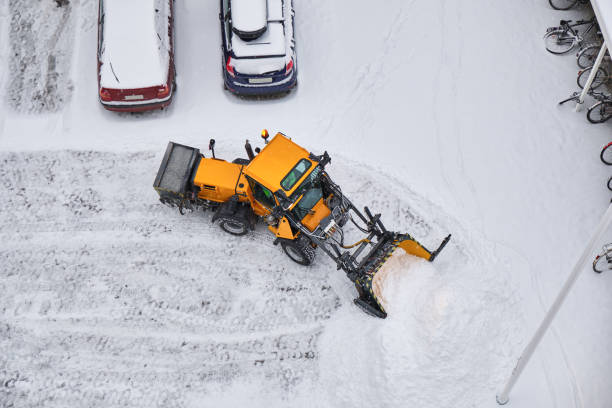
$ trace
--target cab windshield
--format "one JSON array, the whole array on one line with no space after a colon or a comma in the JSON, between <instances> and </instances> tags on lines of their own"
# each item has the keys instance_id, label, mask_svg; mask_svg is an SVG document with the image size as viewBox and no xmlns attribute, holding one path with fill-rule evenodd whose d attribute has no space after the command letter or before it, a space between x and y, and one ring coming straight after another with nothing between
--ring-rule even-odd
<instances>
[{"instance_id":1,"label":"cab windshield","mask_svg":"<svg viewBox=\"0 0 612 408\"><path fill-rule=\"evenodd\" d=\"M321 182L320 178L321 172L321 167L315 167L312 171L306 178L299 186L290 197L290 202L295 202L299 197L307 192L311 189L316 188L321 188Z\"/></svg>"},{"instance_id":2,"label":"cab windshield","mask_svg":"<svg viewBox=\"0 0 612 408\"><path fill-rule=\"evenodd\" d=\"M323 196L322 188L318 188L314 187L307 191L299 202L292 210L293 215L299 220L302 220L321 199Z\"/></svg>"},{"instance_id":3,"label":"cab windshield","mask_svg":"<svg viewBox=\"0 0 612 408\"><path fill-rule=\"evenodd\" d=\"M323 190L320 176L321 174L321 168L316 166L290 197L291 202L295 202L297 200L303 195L302 199L299 201L291 211L296 218L300 220L304 218L323 196Z\"/></svg>"}]
</instances>

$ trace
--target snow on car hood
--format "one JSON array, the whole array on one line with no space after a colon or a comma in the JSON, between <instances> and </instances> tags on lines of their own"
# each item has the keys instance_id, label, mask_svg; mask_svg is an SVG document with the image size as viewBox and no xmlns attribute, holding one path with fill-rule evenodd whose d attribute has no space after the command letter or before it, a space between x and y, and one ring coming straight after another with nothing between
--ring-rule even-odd
<instances>
[{"instance_id":1,"label":"snow on car hood","mask_svg":"<svg viewBox=\"0 0 612 408\"><path fill-rule=\"evenodd\" d=\"M165 84L167 79L169 62L169 43L163 29L162 34L158 36L156 20L161 19L167 22L167 14L169 9L168 0L129 0L105 0L104 5L103 47L100 59L102 63L100 70L100 85L105 88L126 89L142 88Z\"/></svg>"}]
</instances>

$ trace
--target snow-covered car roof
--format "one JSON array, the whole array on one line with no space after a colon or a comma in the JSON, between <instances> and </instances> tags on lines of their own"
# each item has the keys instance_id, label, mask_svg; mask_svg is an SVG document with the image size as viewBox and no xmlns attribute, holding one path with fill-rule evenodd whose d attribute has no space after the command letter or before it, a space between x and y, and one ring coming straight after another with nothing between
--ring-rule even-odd
<instances>
[{"instance_id":1,"label":"snow-covered car roof","mask_svg":"<svg viewBox=\"0 0 612 408\"><path fill-rule=\"evenodd\" d=\"M286 55L288 43L293 36L291 18L291 10L285 10L285 7L291 7L291 1L275 0L265 0L267 12L266 24L268 29L257 39L245 41L233 32L231 40L234 54L237 58L281 56ZM236 18L235 14L234 5L235 0L232 1L232 24L235 28L235 22ZM290 18L285 19L286 15Z\"/></svg>"},{"instance_id":2,"label":"snow-covered car roof","mask_svg":"<svg viewBox=\"0 0 612 408\"><path fill-rule=\"evenodd\" d=\"M231 45L234 58L232 64L238 72L258 75L283 69L291 58L293 54L292 45L293 40L292 5L291 0L267 0L267 30L263 35L255 40L243 41L236 33L231 34Z\"/></svg>"},{"instance_id":3,"label":"snow-covered car roof","mask_svg":"<svg viewBox=\"0 0 612 408\"><path fill-rule=\"evenodd\" d=\"M267 4L267 0L232 0L231 4L232 20L233 29L243 33L253 33L262 32L266 27L268 19Z\"/></svg>"},{"instance_id":4,"label":"snow-covered car roof","mask_svg":"<svg viewBox=\"0 0 612 408\"><path fill-rule=\"evenodd\" d=\"M239 36L234 33L232 35L232 45L234 53L238 58L244 58L262 56L281 56L285 55L286 49L286 43L283 23L277 22L272 23L268 23L268 28L265 33L255 40L247 41L243 41Z\"/></svg>"},{"instance_id":5,"label":"snow-covered car roof","mask_svg":"<svg viewBox=\"0 0 612 408\"><path fill-rule=\"evenodd\" d=\"M101 52L100 84L102 88L121 89L143 88L166 84L169 65L169 43L167 33L168 0L103 0L103 44Z\"/></svg>"},{"instance_id":6,"label":"snow-covered car roof","mask_svg":"<svg viewBox=\"0 0 612 408\"><path fill-rule=\"evenodd\" d=\"M267 0L267 7L268 13L267 18L268 22L275 21L281 21L284 19L283 0Z\"/></svg>"}]
</instances>

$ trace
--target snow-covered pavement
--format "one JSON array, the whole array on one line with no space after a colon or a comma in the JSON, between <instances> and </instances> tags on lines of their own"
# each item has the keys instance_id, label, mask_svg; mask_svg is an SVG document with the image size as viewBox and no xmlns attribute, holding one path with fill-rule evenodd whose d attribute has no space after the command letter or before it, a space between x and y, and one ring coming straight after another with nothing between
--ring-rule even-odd
<instances>
[{"instance_id":1,"label":"snow-covered pavement","mask_svg":"<svg viewBox=\"0 0 612 408\"><path fill-rule=\"evenodd\" d=\"M96 99L96 0L71 0L69 9L56 9L54 1L12 0L0 4L0 216L0 292L0 406L20 406L352 406L491 407L521 348L551 302L611 198L605 184L610 172L598 159L599 150L610 140L610 124L593 126L569 107L555 104L573 90L577 68L571 56L557 57L545 52L541 38L546 27L586 11L556 12L545 2L417 1L295 1L299 86L284 99L240 100L222 90L218 1L176 1L176 47L178 91L172 105L165 111L134 115L105 112ZM434 265L399 256L387 277L385 293L392 315L384 322L364 315L352 305L353 291L349 281L320 253L313 268L299 268L284 256L263 227L244 239L228 236L210 223L210 214L180 214L158 204L151 185L168 139L203 148L214 136L217 156L230 159L240 155L246 137L254 141L263 127L285 133L313 152L328 150L333 160L329 171L354 202L380 211L388 228L408 232L432 247L450 231L454 238ZM509 407L606 407L610 398L612 277L585 272L513 393ZM23 13L36 29L14 33L15 12L38 8L39 13ZM53 54L44 44L64 20ZM29 55L25 70L16 73L16 51Z\"/></svg>"}]
</instances>

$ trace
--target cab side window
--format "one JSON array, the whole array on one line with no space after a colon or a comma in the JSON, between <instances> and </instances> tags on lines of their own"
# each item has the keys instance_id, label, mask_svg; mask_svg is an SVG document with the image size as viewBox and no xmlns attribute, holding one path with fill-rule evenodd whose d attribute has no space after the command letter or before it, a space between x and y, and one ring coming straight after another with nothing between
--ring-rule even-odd
<instances>
[{"instance_id":1,"label":"cab side window","mask_svg":"<svg viewBox=\"0 0 612 408\"><path fill-rule=\"evenodd\" d=\"M260 184L251 180L251 186L253 193L254 198L260 203L271 210L276 204L275 200L271 191Z\"/></svg>"}]
</instances>

